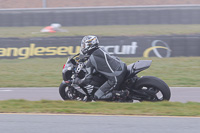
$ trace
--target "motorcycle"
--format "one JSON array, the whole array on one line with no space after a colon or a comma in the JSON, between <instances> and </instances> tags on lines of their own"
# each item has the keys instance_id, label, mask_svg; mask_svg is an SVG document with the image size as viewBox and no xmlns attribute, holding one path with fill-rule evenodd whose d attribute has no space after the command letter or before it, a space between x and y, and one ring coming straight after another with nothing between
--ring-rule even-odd
<instances>
[{"instance_id":1,"label":"motorcycle","mask_svg":"<svg viewBox=\"0 0 200 133\"><path fill-rule=\"evenodd\" d=\"M126 76L120 86L121 91L122 90L127 90L130 92L125 100L121 100L119 96L119 98L112 99L114 100L113 101L128 102L134 102L135 100L140 101L162 101L166 100L166 101L170 100L171 94L170 90L167 84L162 80L156 77L150 76L146 76L138 77L137 74L142 71L149 68L152 62L152 60L140 60L136 62L129 65L127 65L127 72ZM106 81L106 78L101 74L97 72L93 74L93 80L92 84L83 86L77 85L70 81L72 81L77 77L81 79L83 79L86 73L85 67L86 61L90 57L78 54L68 58L68 59L66 63L63 67L63 75L65 79L65 81L63 80L59 87L59 93L63 100L75 100L86 101L90 98L88 97L93 97L98 88ZM111 99L107 101L112 101Z\"/></svg>"}]
</instances>

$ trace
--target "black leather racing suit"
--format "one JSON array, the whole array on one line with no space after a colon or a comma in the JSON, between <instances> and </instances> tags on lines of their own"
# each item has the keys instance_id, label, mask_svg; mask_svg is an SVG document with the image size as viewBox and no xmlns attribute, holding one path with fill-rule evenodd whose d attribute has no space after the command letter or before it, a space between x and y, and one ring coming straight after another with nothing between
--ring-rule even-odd
<instances>
[{"instance_id":1,"label":"black leather racing suit","mask_svg":"<svg viewBox=\"0 0 200 133\"><path fill-rule=\"evenodd\" d=\"M127 67L125 63L116 58L117 57L112 56L102 48L97 48L92 52L86 64L86 74L85 78L81 81L81 84L88 84L90 83L92 79L92 75L95 70L105 76L108 80L95 92L95 99L108 99L112 97L112 95L111 90L115 89L115 90L119 88L120 83L122 82L125 77L127 71Z\"/></svg>"}]
</instances>

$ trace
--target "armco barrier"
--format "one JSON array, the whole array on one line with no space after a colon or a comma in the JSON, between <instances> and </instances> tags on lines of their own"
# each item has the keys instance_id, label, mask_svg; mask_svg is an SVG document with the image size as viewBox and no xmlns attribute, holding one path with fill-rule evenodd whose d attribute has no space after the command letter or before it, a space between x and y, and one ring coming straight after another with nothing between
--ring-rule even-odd
<instances>
[{"instance_id":1,"label":"armco barrier","mask_svg":"<svg viewBox=\"0 0 200 133\"><path fill-rule=\"evenodd\" d=\"M156 36L134 37L125 37L123 36L115 37L99 36L100 44L103 48L111 54L121 57L150 57L155 56L161 58L169 57L190 56L200 56L200 38L197 36ZM80 43L82 39L82 35L78 37L65 37L43 38L0 38L0 59L6 58L7 59L26 59L36 57L46 58L53 57L66 57L70 55L74 55L80 51Z\"/></svg>"}]
</instances>

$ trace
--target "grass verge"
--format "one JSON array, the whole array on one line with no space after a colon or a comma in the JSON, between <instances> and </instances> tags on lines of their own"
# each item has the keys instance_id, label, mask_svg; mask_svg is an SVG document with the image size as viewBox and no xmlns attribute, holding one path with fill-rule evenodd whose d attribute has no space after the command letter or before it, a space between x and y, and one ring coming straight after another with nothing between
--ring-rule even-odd
<instances>
[{"instance_id":1,"label":"grass verge","mask_svg":"<svg viewBox=\"0 0 200 133\"><path fill-rule=\"evenodd\" d=\"M11 37L17 37L21 38L34 37L41 37L62 36L83 36L91 34L101 36L146 36L167 35L181 35L196 34L200 34L200 26L199 24L193 25L118 25L98 26L89 26L69 27L61 27L64 29L69 31L67 32L47 33L40 33L40 30L44 27L0 27L0 37L6 37L4 38Z\"/></svg>"},{"instance_id":2,"label":"grass verge","mask_svg":"<svg viewBox=\"0 0 200 133\"><path fill-rule=\"evenodd\" d=\"M50 58L46 59L36 58L32 58L30 59L21 60L17 59L0 59L0 87L53 87L58 87L62 80L62 68L68 58ZM199 78L200 72L200 57L182 57L178 58L162 58L164 59L156 58L121 58L125 63L129 64L138 60L146 59L153 60L152 64L150 68L138 74L140 76L155 76L163 80L170 86L175 86L196 87L200 87L200 76Z\"/></svg>"},{"instance_id":3,"label":"grass verge","mask_svg":"<svg viewBox=\"0 0 200 133\"><path fill-rule=\"evenodd\" d=\"M103 102L91 102L69 101L51 101L45 100L37 101L15 100L8 100L4 101L0 101L0 113L50 113L71 114L92 114L113 115L140 115L161 116L200 116L200 103L190 102L186 103L170 102L156 102L152 103L148 102L136 103L125 103Z\"/></svg>"}]
</instances>

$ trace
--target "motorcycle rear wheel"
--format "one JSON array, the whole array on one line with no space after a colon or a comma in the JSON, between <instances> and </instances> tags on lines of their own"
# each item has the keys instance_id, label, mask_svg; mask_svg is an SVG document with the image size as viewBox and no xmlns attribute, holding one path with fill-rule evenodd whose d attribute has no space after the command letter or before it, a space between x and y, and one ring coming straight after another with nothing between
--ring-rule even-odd
<instances>
[{"instance_id":1,"label":"motorcycle rear wheel","mask_svg":"<svg viewBox=\"0 0 200 133\"><path fill-rule=\"evenodd\" d=\"M139 90L139 91L148 95L147 97L143 97L140 101L169 101L171 96L170 88L168 86L164 81L156 77L150 76L144 76L140 78L139 78L134 87L134 89Z\"/></svg>"}]
</instances>

